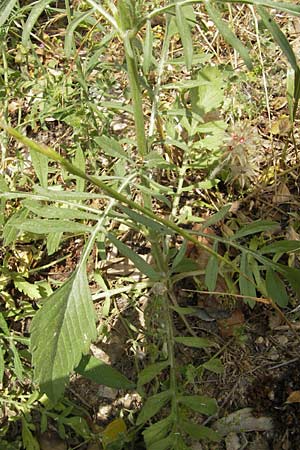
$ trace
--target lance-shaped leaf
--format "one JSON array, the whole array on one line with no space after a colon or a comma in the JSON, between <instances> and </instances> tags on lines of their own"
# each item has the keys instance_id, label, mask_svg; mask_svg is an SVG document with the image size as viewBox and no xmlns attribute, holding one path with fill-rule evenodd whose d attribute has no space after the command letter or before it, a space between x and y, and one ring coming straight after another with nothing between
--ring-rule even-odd
<instances>
[{"instance_id":1,"label":"lance-shaped leaf","mask_svg":"<svg viewBox=\"0 0 300 450\"><path fill-rule=\"evenodd\" d=\"M82 263L72 277L50 296L41 309L37 312L32 321L30 346L33 362L35 379L39 383L41 390L47 394L53 401L57 401L64 391L69 375L79 363L83 354L88 352L91 341L96 338L95 314L89 289L85 267Z\"/></svg>"},{"instance_id":2,"label":"lance-shaped leaf","mask_svg":"<svg viewBox=\"0 0 300 450\"><path fill-rule=\"evenodd\" d=\"M16 3L16 0L11 0L9 1L5 0L1 2L0 9L0 27L4 26L3 25L9 17Z\"/></svg>"},{"instance_id":3,"label":"lance-shaped leaf","mask_svg":"<svg viewBox=\"0 0 300 450\"><path fill-rule=\"evenodd\" d=\"M191 33L189 25L184 15L184 13L180 5L176 4L176 22L180 36L183 47L185 63L188 69L190 69L192 65L193 53L193 46Z\"/></svg>"},{"instance_id":4,"label":"lance-shaped leaf","mask_svg":"<svg viewBox=\"0 0 300 450\"><path fill-rule=\"evenodd\" d=\"M208 14L216 26L220 33L224 38L227 42L230 45L238 52L243 59L248 69L252 70L252 64L250 56L247 49L242 43L230 29L226 23L222 18L220 13L218 9L214 6L210 0L204 0L204 4Z\"/></svg>"}]
</instances>

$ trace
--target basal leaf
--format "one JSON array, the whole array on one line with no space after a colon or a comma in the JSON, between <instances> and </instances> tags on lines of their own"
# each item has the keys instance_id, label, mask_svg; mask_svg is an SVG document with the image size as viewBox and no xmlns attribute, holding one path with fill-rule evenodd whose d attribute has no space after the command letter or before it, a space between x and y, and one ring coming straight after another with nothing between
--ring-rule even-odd
<instances>
[{"instance_id":1,"label":"basal leaf","mask_svg":"<svg viewBox=\"0 0 300 450\"><path fill-rule=\"evenodd\" d=\"M22 231L24 231L39 234L46 234L56 232L56 233L60 232L79 233L79 234L83 233L90 232L90 228L86 225L79 223L67 220L43 219L32 219L22 220L18 218L12 221L12 226Z\"/></svg>"},{"instance_id":2,"label":"basal leaf","mask_svg":"<svg viewBox=\"0 0 300 450\"><path fill-rule=\"evenodd\" d=\"M190 421L185 421L185 420L180 423L181 428L184 432L190 435L193 439L202 440L207 440L211 441L216 442L220 441L221 437L217 432L208 427L196 424Z\"/></svg>"},{"instance_id":3,"label":"basal leaf","mask_svg":"<svg viewBox=\"0 0 300 450\"><path fill-rule=\"evenodd\" d=\"M165 391L148 398L142 408L142 409L139 414L136 423L137 425L141 425L145 423L152 417L157 414L164 405L170 400L171 396L171 392L169 391Z\"/></svg>"},{"instance_id":4,"label":"basal leaf","mask_svg":"<svg viewBox=\"0 0 300 450\"><path fill-rule=\"evenodd\" d=\"M210 347L215 345L216 344L212 341L206 338L194 337L175 337L175 341L180 344L182 344L189 347L200 348L205 348Z\"/></svg>"},{"instance_id":5,"label":"basal leaf","mask_svg":"<svg viewBox=\"0 0 300 450\"><path fill-rule=\"evenodd\" d=\"M116 369L107 364L91 355L86 355L82 357L79 365L75 368L75 372L97 383L117 389L132 389L135 385Z\"/></svg>"},{"instance_id":6,"label":"basal leaf","mask_svg":"<svg viewBox=\"0 0 300 450\"><path fill-rule=\"evenodd\" d=\"M179 403L180 403L193 410L206 415L214 415L217 411L218 409L216 400L212 398L198 395L194 395L192 396L180 396L178 399Z\"/></svg>"},{"instance_id":7,"label":"basal leaf","mask_svg":"<svg viewBox=\"0 0 300 450\"><path fill-rule=\"evenodd\" d=\"M186 66L188 70L192 67L193 53L193 45L190 27L184 15L182 8L178 3L175 7L176 15L176 22L181 40L183 47L184 57Z\"/></svg>"},{"instance_id":8,"label":"basal leaf","mask_svg":"<svg viewBox=\"0 0 300 450\"><path fill-rule=\"evenodd\" d=\"M155 271L153 267L149 264L140 256L136 253L129 247L117 239L112 233L108 233L107 236L112 243L112 244L116 246L120 253L129 258L135 265L140 272L144 274L154 281L160 280L161 276L158 272Z\"/></svg>"},{"instance_id":9,"label":"basal leaf","mask_svg":"<svg viewBox=\"0 0 300 450\"><path fill-rule=\"evenodd\" d=\"M96 337L95 314L89 289L85 266L81 265L70 279L52 294L35 315L31 325L31 333L30 346L33 362L35 379L39 384L42 391L46 393L51 400L57 401L63 393L70 373L78 366L83 354L88 352L90 344Z\"/></svg>"},{"instance_id":10,"label":"basal leaf","mask_svg":"<svg viewBox=\"0 0 300 450\"><path fill-rule=\"evenodd\" d=\"M266 287L268 294L274 302L280 306L281 307L286 307L289 301L289 297L286 290L284 283L277 274L270 267L267 271L266 276Z\"/></svg>"},{"instance_id":11,"label":"basal leaf","mask_svg":"<svg viewBox=\"0 0 300 450\"><path fill-rule=\"evenodd\" d=\"M138 385L141 386L145 384L150 382L153 378L162 372L165 368L169 366L169 362L167 359L166 361L155 363L148 366L139 373L138 380Z\"/></svg>"},{"instance_id":12,"label":"basal leaf","mask_svg":"<svg viewBox=\"0 0 300 450\"><path fill-rule=\"evenodd\" d=\"M143 434L146 445L147 448L154 444L155 443L159 442L166 437L167 434L170 430L173 422L172 416L170 416L165 419L159 421L150 426L143 431Z\"/></svg>"}]
</instances>

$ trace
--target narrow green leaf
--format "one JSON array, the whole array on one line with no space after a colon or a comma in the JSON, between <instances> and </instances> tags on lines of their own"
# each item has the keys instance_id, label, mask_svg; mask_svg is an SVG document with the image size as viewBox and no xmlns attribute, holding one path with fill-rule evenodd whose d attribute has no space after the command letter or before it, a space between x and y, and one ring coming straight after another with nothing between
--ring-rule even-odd
<instances>
[{"instance_id":1,"label":"narrow green leaf","mask_svg":"<svg viewBox=\"0 0 300 450\"><path fill-rule=\"evenodd\" d=\"M258 220L244 226L234 234L235 235L230 238L233 240L239 239L246 236L257 233L268 231L270 231L278 228L279 224L278 223L273 221L268 221Z\"/></svg>"},{"instance_id":2,"label":"narrow green leaf","mask_svg":"<svg viewBox=\"0 0 300 450\"><path fill-rule=\"evenodd\" d=\"M225 21L224 22L219 11L213 4L210 0L204 0L204 4L207 12L209 16L216 26L220 33L224 38L227 42L230 45L238 52L243 59L248 69L252 70L253 67L249 53L247 49L230 29Z\"/></svg>"},{"instance_id":3,"label":"narrow green leaf","mask_svg":"<svg viewBox=\"0 0 300 450\"><path fill-rule=\"evenodd\" d=\"M261 254L274 253L286 253L290 252L299 251L300 249L300 241L292 240L283 240L281 241L272 243L261 248L259 251Z\"/></svg>"},{"instance_id":4,"label":"narrow green leaf","mask_svg":"<svg viewBox=\"0 0 300 450\"><path fill-rule=\"evenodd\" d=\"M68 60L70 58L72 51L73 39L75 30L80 24L84 22L86 18L90 16L94 12L94 8L80 14L77 16L69 23L65 33L65 38L64 49L66 57Z\"/></svg>"},{"instance_id":5,"label":"narrow green leaf","mask_svg":"<svg viewBox=\"0 0 300 450\"><path fill-rule=\"evenodd\" d=\"M201 222L202 227L206 228L211 226L214 225L219 222L225 217L229 211L232 205L230 204L228 204L223 207L216 213L203 222Z\"/></svg>"},{"instance_id":6,"label":"narrow green leaf","mask_svg":"<svg viewBox=\"0 0 300 450\"><path fill-rule=\"evenodd\" d=\"M193 396L181 396L178 398L178 402L193 410L202 414L209 415L213 415L217 413L218 408L216 400L212 398L204 396L195 395Z\"/></svg>"},{"instance_id":7,"label":"narrow green leaf","mask_svg":"<svg viewBox=\"0 0 300 450\"><path fill-rule=\"evenodd\" d=\"M4 353L5 351L3 345L1 345L0 348L0 385L2 385L4 373L5 364Z\"/></svg>"},{"instance_id":8,"label":"narrow green leaf","mask_svg":"<svg viewBox=\"0 0 300 450\"><path fill-rule=\"evenodd\" d=\"M180 36L183 47L185 63L188 70L190 70L192 65L193 57L193 45L190 27L184 15L182 8L178 3L175 7L176 15L176 22Z\"/></svg>"},{"instance_id":9,"label":"narrow green leaf","mask_svg":"<svg viewBox=\"0 0 300 450\"><path fill-rule=\"evenodd\" d=\"M77 145L76 152L74 161L74 165L79 168L85 171L86 167L85 157L82 149L80 145L78 147ZM79 192L83 192L85 188L85 181L84 179L80 177L76 177L76 190Z\"/></svg>"},{"instance_id":10,"label":"narrow green leaf","mask_svg":"<svg viewBox=\"0 0 300 450\"><path fill-rule=\"evenodd\" d=\"M209 339L205 338L195 337L175 337L175 341L180 344L182 344L189 347L200 348L205 348L213 346L215 346L215 343Z\"/></svg>"},{"instance_id":11,"label":"narrow green leaf","mask_svg":"<svg viewBox=\"0 0 300 450\"><path fill-rule=\"evenodd\" d=\"M149 447L148 450L166 450L173 449L175 450L175 447L173 446L175 441L175 436L173 435L171 435L167 437L163 439L162 439L158 442L156 442Z\"/></svg>"},{"instance_id":12,"label":"narrow green leaf","mask_svg":"<svg viewBox=\"0 0 300 450\"><path fill-rule=\"evenodd\" d=\"M95 139L93 140L101 147L105 154L106 154L113 157L126 159L130 161L131 161L131 159L128 155L123 149L119 142L115 139L104 135L93 138Z\"/></svg>"},{"instance_id":13,"label":"narrow green leaf","mask_svg":"<svg viewBox=\"0 0 300 450\"><path fill-rule=\"evenodd\" d=\"M280 47L283 52L287 58L290 64L295 71L299 71L299 67L297 63L296 57L293 50L286 37L277 24L268 13L264 7L258 5L257 10L264 24L271 34L274 40Z\"/></svg>"},{"instance_id":14,"label":"narrow green leaf","mask_svg":"<svg viewBox=\"0 0 300 450\"><path fill-rule=\"evenodd\" d=\"M56 232L56 233L61 232L76 233L80 234L90 232L90 227L79 223L61 219L62 220L48 219L28 219L26 220L16 219L10 224L14 227L22 231L24 231L39 234L46 234Z\"/></svg>"},{"instance_id":15,"label":"narrow green leaf","mask_svg":"<svg viewBox=\"0 0 300 450\"><path fill-rule=\"evenodd\" d=\"M19 229L16 228L13 224L17 221L23 222L26 218L28 214L28 210L26 208L22 208L13 215L6 223L3 228L2 237L3 235L4 242L4 246L7 246L14 242L17 238L19 233Z\"/></svg>"},{"instance_id":16,"label":"narrow green leaf","mask_svg":"<svg viewBox=\"0 0 300 450\"><path fill-rule=\"evenodd\" d=\"M147 399L141 411L138 416L136 423L137 425L141 425L145 423L152 417L157 414L164 405L170 400L171 396L171 392L169 391L165 391L150 397Z\"/></svg>"},{"instance_id":17,"label":"narrow green leaf","mask_svg":"<svg viewBox=\"0 0 300 450\"><path fill-rule=\"evenodd\" d=\"M221 374L224 373L224 367L220 359L216 358L212 358L203 364L202 365L204 368L212 372L217 374Z\"/></svg>"},{"instance_id":18,"label":"narrow green leaf","mask_svg":"<svg viewBox=\"0 0 300 450\"><path fill-rule=\"evenodd\" d=\"M95 314L89 289L85 266L81 265L70 279L52 294L35 315L31 325L31 332L30 349L32 354L35 378L40 385L41 390L46 393L51 400L57 401L63 393L69 376L73 369L78 366L83 354L88 352L91 341L96 338Z\"/></svg>"},{"instance_id":19,"label":"narrow green leaf","mask_svg":"<svg viewBox=\"0 0 300 450\"><path fill-rule=\"evenodd\" d=\"M10 336L9 328L8 327L5 319L2 313L0 311L0 328L2 331L6 336Z\"/></svg>"},{"instance_id":20,"label":"narrow green leaf","mask_svg":"<svg viewBox=\"0 0 300 450\"><path fill-rule=\"evenodd\" d=\"M42 187L46 189L48 184L48 160L47 156L38 153L31 149L30 150L30 154L33 167Z\"/></svg>"},{"instance_id":21,"label":"narrow green leaf","mask_svg":"<svg viewBox=\"0 0 300 450\"><path fill-rule=\"evenodd\" d=\"M143 70L146 75L148 74L152 63L152 58L153 58L152 54L153 46L153 34L151 22L150 20L147 20L146 25L146 34L144 43L143 64Z\"/></svg>"},{"instance_id":22,"label":"narrow green leaf","mask_svg":"<svg viewBox=\"0 0 300 450\"><path fill-rule=\"evenodd\" d=\"M33 435L25 418L26 417L22 417L21 419L22 423L22 440L25 450L40 450L40 448L39 444L37 440Z\"/></svg>"},{"instance_id":23,"label":"narrow green leaf","mask_svg":"<svg viewBox=\"0 0 300 450\"><path fill-rule=\"evenodd\" d=\"M18 350L12 340L11 339L9 344L10 346L10 350L12 351L13 355L13 363L14 371L17 377L18 381L20 381L22 382L24 378L23 371L23 367L19 354Z\"/></svg>"},{"instance_id":24,"label":"narrow green leaf","mask_svg":"<svg viewBox=\"0 0 300 450\"><path fill-rule=\"evenodd\" d=\"M74 219L89 220L95 220L95 221L99 220L100 214L98 215L78 209L74 208L74 209L63 207L49 206L43 205L39 202L32 200L28 200L23 201L23 205L29 210L35 214L42 217L49 219L63 219L70 220Z\"/></svg>"},{"instance_id":25,"label":"narrow green leaf","mask_svg":"<svg viewBox=\"0 0 300 450\"><path fill-rule=\"evenodd\" d=\"M79 365L75 368L75 372L97 383L117 389L131 389L135 387L134 383L133 383L121 373L116 369L107 364L91 355L87 355L82 357Z\"/></svg>"},{"instance_id":26,"label":"narrow green leaf","mask_svg":"<svg viewBox=\"0 0 300 450\"><path fill-rule=\"evenodd\" d=\"M184 240L180 248L173 261L172 266L172 271L180 264L185 256L187 248L187 242L188 241Z\"/></svg>"},{"instance_id":27,"label":"narrow green leaf","mask_svg":"<svg viewBox=\"0 0 300 450\"><path fill-rule=\"evenodd\" d=\"M146 445L147 448L154 444L155 443L159 442L166 437L166 434L170 431L173 421L172 416L168 416L168 417L162 420L155 423L147 428L146 429L143 433L144 438Z\"/></svg>"},{"instance_id":28,"label":"narrow green leaf","mask_svg":"<svg viewBox=\"0 0 300 450\"><path fill-rule=\"evenodd\" d=\"M282 270L281 271L281 272L288 281L298 296L300 297L300 270L295 268L289 267L282 265L280 265Z\"/></svg>"},{"instance_id":29,"label":"narrow green leaf","mask_svg":"<svg viewBox=\"0 0 300 450\"><path fill-rule=\"evenodd\" d=\"M173 235L174 233L173 231L162 225L145 216L142 215L132 210L125 206L121 205L120 204L119 209L122 211L127 215L136 223L140 223L140 224L145 226L148 230L154 231L162 235Z\"/></svg>"},{"instance_id":30,"label":"narrow green leaf","mask_svg":"<svg viewBox=\"0 0 300 450\"><path fill-rule=\"evenodd\" d=\"M60 244L63 234L62 232L58 232L54 233L50 233L48 234L46 240L47 238L46 248L47 246L47 252L49 256L56 252L59 248Z\"/></svg>"},{"instance_id":31,"label":"narrow green leaf","mask_svg":"<svg viewBox=\"0 0 300 450\"><path fill-rule=\"evenodd\" d=\"M218 275L218 271L219 267L218 264L218 259L215 255L211 255L209 258L205 271L205 286L206 284L208 290L211 291L211 292L215 290ZM216 253L218 248L218 243L216 240L213 245L213 249Z\"/></svg>"},{"instance_id":32,"label":"narrow green leaf","mask_svg":"<svg viewBox=\"0 0 300 450\"><path fill-rule=\"evenodd\" d=\"M169 366L169 362L167 359L166 361L155 363L150 365L145 368L139 373L138 380L138 385L142 386L143 385L150 382L153 378L162 372L165 368Z\"/></svg>"},{"instance_id":33,"label":"narrow green leaf","mask_svg":"<svg viewBox=\"0 0 300 450\"><path fill-rule=\"evenodd\" d=\"M185 315L189 315L194 314L197 309L192 307L189 307L171 306L171 309L178 313L178 314Z\"/></svg>"},{"instance_id":34,"label":"narrow green leaf","mask_svg":"<svg viewBox=\"0 0 300 450\"><path fill-rule=\"evenodd\" d=\"M285 307L288 305L289 301L289 297L286 290L284 283L277 274L270 267L267 271L266 276L266 287L268 294L274 302L280 306L281 307Z\"/></svg>"},{"instance_id":35,"label":"narrow green leaf","mask_svg":"<svg viewBox=\"0 0 300 450\"><path fill-rule=\"evenodd\" d=\"M248 260L248 256L246 252L242 252L241 258L240 269L241 272L239 276L239 286L241 294L245 296L256 297L256 289L254 281L252 272L250 268ZM244 301L248 303L251 307L255 305L255 301L253 299L249 298L245 298Z\"/></svg>"},{"instance_id":36,"label":"narrow green leaf","mask_svg":"<svg viewBox=\"0 0 300 450\"><path fill-rule=\"evenodd\" d=\"M152 266L148 264L145 260L126 245L120 241L112 234L108 232L107 236L111 243L116 246L120 253L131 260L135 265L140 272L144 274L154 281L159 281L162 275L155 271Z\"/></svg>"},{"instance_id":37,"label":"narrow green leaf","mask_svg":"<svg viewBox=\"0 0 300 450\"><path fill-rule=\"evenodd\" d=\"M213 442L217 442L220 441L221 437L217 432L212 429L208 427L196 424L190 421L186 421L184 420L180 422L181 430L190 435L193 439L202 440L208 440Z\"/></svg>"},{"instance_id":38,"label":"narrow green leaf","mask_svg":"<svg viewBox=\"0 0 300 450\"><path fill-rule=\"evenodd\" d=\"M17 1L18 0L12 0L6 1L8 0L3 0L0 5L0 28L3 26L9 17Z\"/></svg>"},{"instance_id":39,"label":"narrow green leaf","mask_svg":"<svg viewBox=\"0 0 300 450\"><path fill-rule=\"evenodd\" d=\"M26 48L27 48L30 40L30 35L34 26L36 23L39 17L49 4L53 2L55 0L39 0L32 8L29 15L23 28L22 39L22 45Z\"/></svg>"}]
</instances>

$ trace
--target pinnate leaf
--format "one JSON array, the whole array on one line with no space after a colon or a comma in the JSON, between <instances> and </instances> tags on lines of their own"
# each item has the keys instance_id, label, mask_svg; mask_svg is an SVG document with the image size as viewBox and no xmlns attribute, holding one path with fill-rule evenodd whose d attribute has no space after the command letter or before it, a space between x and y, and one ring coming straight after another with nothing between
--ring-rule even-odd
<instances>
[{"instance_id":1,"label":"pinnate leaf","mask_svg":"<svg viewBox=\"0 0 300 450\"><path fill-rule=\"evenodd\" d=\"M72 277L51 295L40 310L35 315L32 322L30 346L33 362L35 379L39 384L42 391L46 393L51 400L57 401L63 393L70 374L79 363L83 354L88 352L91 341L96 339L95 315L90 294L86 272L84 264L81 264Z\"/></svg>"}]
</instances>

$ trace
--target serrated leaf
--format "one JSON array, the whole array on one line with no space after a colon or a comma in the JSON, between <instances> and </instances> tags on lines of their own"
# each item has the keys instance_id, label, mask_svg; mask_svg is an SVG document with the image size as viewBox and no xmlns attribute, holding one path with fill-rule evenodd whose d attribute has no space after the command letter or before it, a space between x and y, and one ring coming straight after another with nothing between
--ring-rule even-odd
<instances>
[{"instance_id":1,"label":"serrated leaf","mask_svg":"<svg viewBox=\"0 0 300 450\"><path fill-rule=\"evenodd\" d=\"M184 12L179 4L176 4L175 8L176 14L176 23L183 47L184 57L186 66L189 71L192 65L193 55L193 45L190 27L185 17Z\"/></svg>"},{"instance_id":2,"label":"serrated leaf","mask_svg":"<svg viewBox=\"0 0 300 450\"><path fill-rule=\"evenodd\" d=\"M18 280L14 280L14 284L17 289L21 292L22 292L26 295L31 299L33 300L35 299L39 299L41 296L38 285L33 284L23 279L24 280L20 279Z\"/></svg>"},{"instance_id":3,"label":"serrated leaf","mask_svg":"<svg viewBox=\"0 0 300 450\"><path fill-rule=\"evenodd\" d=\"M33 435L24 417L21 417L22 425L22 440L25 450L40 450L40 448L39 444L37 440Z\"/></svg>"},{"instance_id":4,"label":"serrated leaf","mask_svg":"<svg viewBox=\"0 0 300 450\"><path fill-rule=\"evenodd\" d=\"M107 364L95 357L91 355L86 355L82 357L79 365L75 368L75 372L97 383L117 389L131 389L135 387L134 383L133 383L126 377L116 369Z\"/></svg>"},{"instance_id":5,"label":"serrated leaf","mask_svg":"<svg viewBox=\"0 0 300 450\"><path fill-rule=\"evenodd\" d=\"M247 296L251 297L256 297L256 289L254 281L252 272L250 268L248 260L248 256L246 252L242 252L241 258L240 269L241 273L239 275L239 285L240 291L242 295L246 296L244 300L246 302L251 306L255 306L255 301L252 299L247 297Z\"/></svg>"},{"instance_id":6,"label":"serrated leaf","mask_svg":"<svg viewBox=\"0 0 300 450\"><path fill-rule=\"evenodd\" d=\"M284 241L275 242L271 244L265 246L258 250L261 254L274 253L285 253L289 252L298 251L300 250L300 241L288 240L282 240Z\"/></svg>"},{"instance_id":7,"label":"serrated leaf","mask_svg":"<svg viewBox=\"0 0 300 450\"><path fill-rule=\"evenodd\" d=\"M182 344L189 347L198 348L205 348L213 346L215 346L215 343L209 339L205 338L195 337L176 337L174 338L177 343Z\"/></svg>"},{"instance_id":8,"label":"serrated leaf","mask_svg":"<svg viewBox=\"0 0 300 450\"><path fill-rule=\"evenodd\" d=\"M215 255L211 255L209 258L207 265L205 269L205 284L208 290L212 292L215 290L218 274L219 265L217 264L219 263L218 259ZM216 240L213 245L213 249L216 253L218 248L218 243Z\"/></svg>"},{"instance_id":9,"label":"serrated leaf","mask_svg":"<svg viewBox=\"0 0 300 450\"><path fill-rule=\"evenodd\" d=\"M209 397L195 395L193 396L181 396L178 398L178 402L193 410L206 415L213 415L217 413L218 408L216 400Z\"/></svg>"},{"instance_id":10,"label":"serrated leaf","mask_svg":"<svg viewBox=\"0 0 300 450\"><path fill-rule=\"evenodd\" d=\"M78 366L83 354L88 352L91 341L96 338L95 314L89 289L85 266L82 264L76 271L73 276L50 296L33 318L31 328L30 348L33 362L35 379L39 384L42 391L53 401L57 401L63 393L70 373Z\"/></svg>"},{"instance_id":11,"label":"serrated leaf","mask_svg":"<svg viewBox=\"0 0 300 450\"><path fill-rule=\"evenodd\" d=\"M205 0L204 3L206 9L209 16L216 26L220 33L224 38L227 43L233 47L240 55L243 59L248 69L251 70L253 68L250 56L248 50L230 29L225 21L224 22L219 11L213 4L210 0Z\"/></svg>"},{"instance_id":12,"label":"serrated leaf","mask_svg":"<svg viewBox=\"0 0 300 450\"><path fill-rule=\"evenodd\" d=\"M185 421L180 422L180 425L183 431L188 434L194 439L201 440L208 440L213 442L217 442L220 441L221 437L217 432L212 429L208 427L192 423L192 422L183 420Z\"/></svg>"},{"instance_id":13,"label":"serrated leaf","mask_svg":"<svg viewBox=\"0 0 300 450\"><path fill-rule=\"evenodd\" d=\"M203 364L202 365L204 368L212 372L217 374L221 374L224 373L224 367L220 359L216 358L212 358Z\"/></svg>"},{"instance_id":14,"label":"serrated leaf","mask_svg":"<svg viewBox=\"0 0 300 450\"><path fill-rule=\"evenodd\" d=\"M6 1L8 0L3 0L0 5L0 28L4 25L6 21L9 17L17 1L18 0L12 0Z\"/></svg>"},{"instance_id":15,"label":"serrated leaf","mask_svg":"<svg viewBox=\"0 0 300 450\"><path fill-rule=\"evenodd\" d=\"M48 184L48 157L35 151L31 149L30 150L30 154L33 167L42 187L46 189Z\"/></svg>"},{"instance_id":16,"label":"serrated leaf","mask_svg":"<svg viewBox=\"0 0 300 450\"><path fill-rule=\"evenodd\" d=\"M143 433L144 438L146 445L147 448L151 446L165 438L167 434L170 430L173 422L172 416L170 416L166 418L155 423L144 430Z\"/></svg>"},{"instance_id":17,"label":"serrated leaf","mask_svg":"<svg viewBox=\"0 0 300 450\"><path fill-rule=\"evenodd\" d=\"M138 385L141 386L145 384L150 382L153 378L162 372L170 364L168 360L165 361L156 363L150 365L145 368L139 373L138 380Z\"/></svg>"},{"instance_id":18,"label":"serrated leaf","mask_svg":"<svg viewBox=\"0 0 300 450\"><path fill-rule=\"evenodd\" d=\"M136 423L137 425L141 425L145 423L152 417L157 414L164 405L170 400L171 396L171 392L168 390L155 395L148 398L142 408L142 409L139 414Z\"/></svg>"},{"instance_id":19,"label":"serrated leaf","mask_svg":"<svg viewBox=\"0 0 300 450\"><path fill-rule=\"evenodd\" d=\"M237 231L231 238L233 240L234 238L234 240L253 234L267 231L271 231L278 228L279 224L277 222L273 221L268 221L258 220L244 226Z\"/></svg>"},{"instance_id":20,"label":"serrated leaf","mask_svg":"<svg viewBox=\"0 0 300 450\"><path fill-rule=\"evenodd\" d=\"M144 274L154 281L158 281L161 279L161 275L155 271L153 267L150 265L142 258L130 248L126 245L120 241L112 234L108 232L107 236L111 243L116 246L119 252L131 260L140 272Z\"/></svg>"},{"instance_id":21,"label":"serrated leaf","mask_svg":"<svg viewBox=\"0 0 300 450\"><path fill-rule=\"evenodd\" d=\"M286 290L284 283L276 273L273 269L269 268L267 271L266 276L266 287L268 295L270 296L273 301L281 307L285 307L288 305L289 301L289 297Z\"/></svg>"},{"instance_id":22,"label":"serrated leaf","mask_svg":"<svg viewBox=\"0 0 300 450\"><path fill-rule=\"evenodd\" d=\"M38 0L32 8L23 28L22 39L22 44L26 49L28 46L31 32L39 17L49 4L53 2L55 0Z\"/></svg>"}]
</instances>

